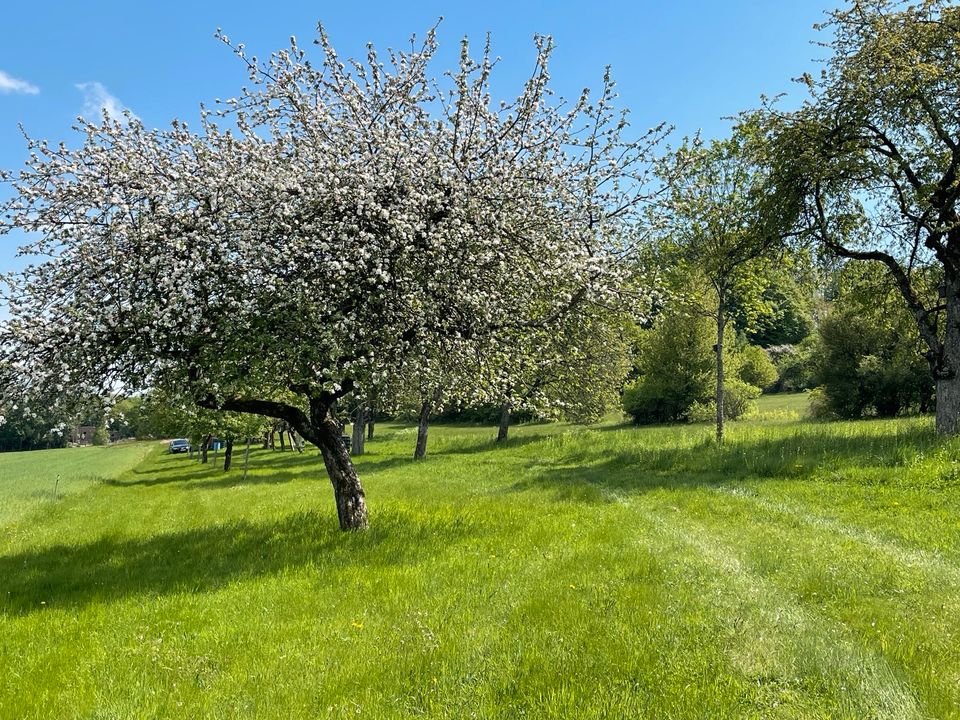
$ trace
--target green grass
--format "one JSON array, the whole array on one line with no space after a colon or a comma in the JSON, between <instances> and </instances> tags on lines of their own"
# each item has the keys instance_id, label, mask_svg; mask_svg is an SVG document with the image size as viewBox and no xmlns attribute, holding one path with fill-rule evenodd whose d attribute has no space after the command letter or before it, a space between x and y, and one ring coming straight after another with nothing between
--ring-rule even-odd
<instances>
[{"instance_id":1,"label":"green grass","mask_svg":"<svg viewBox=\"0 0 960 720\"><path fill-rule=\"evenodd\" d=\"M804 419L809 413L809 393L781 393L775 394L762 395L756 402L757 408L756 412L751 419L768 421L773 420L795 420Z\"/></svg>"},{"instance_id":2,"label":"green grass","mask_svg":"<svg viewBox=\"0 0 960 720\"><path fill-rule=\"evenodd\" d=\"M412 462L413 429L385 424L358 463L371 506L372 530L354 535L336 531L331 495L316 455L254 451L249 479L242 483L242 461L229 475L156 450L137 466L3 521L0 544L0 717L21 718L892 718L960 718L960 441L937 439L928 418L819 424L799 420L802 397L730 426L727 445L714 446L709 425L660 427L533 425L514 428L509 443L497 447L492 428L436 426L427 460ZM46 488L54 453L33 453L38 487ZM1 488L10 484L0 455Z\"/></svg>"},{"instance_id":3,"label":"green grass","mask_svg":"<svg viewBox=\"0 0 960 720\"><path fill-rule=\"evenodd\" d=\"M55 504L55 499L87 490L94 484L117 477L139 464L146 456L153 444L152 443L123 443L109 447L90 447L52 450L41 452L18 452L0 453L0 528L26 515Z\"/></svg>"}]
</instances>

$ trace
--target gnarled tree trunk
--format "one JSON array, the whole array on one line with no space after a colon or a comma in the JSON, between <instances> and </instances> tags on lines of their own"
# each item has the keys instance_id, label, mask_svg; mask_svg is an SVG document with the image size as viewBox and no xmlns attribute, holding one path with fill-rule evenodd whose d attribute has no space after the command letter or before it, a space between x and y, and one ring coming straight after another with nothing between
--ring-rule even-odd
<instances>
[{"instance_id":1,"label":"gnarled tree trunk","mask_svg":"<svg viewBox=\"0 0 960 720\"><path fill-rule=\"evenodd\" d=\"M508 437L509 428L512 404L507 400L501 406L501 413L497 438L497 442L505 441Z\"/></svg>"},{"instance_id":2,"label":"gnarled tree trunk","mask_svg":"<svg viewBox=\"0 0 960 720\"><path fill-rule=\"evenodd\" d=\"M414 454L414 459L419 460L425 457L427 445L429 421L432 405L431 401L427 400L422 405L419 417L418 428L417 441Z\"/></svg>"},{"instance_id":3,"label":"gnarled tree trunk","mask_svg":"<svg viewBox=\"0 0 960 720\"><path fill-rule=\"evenodd\" d=\"M363 529L369 526L364 492L348 452L341 439L341 430L339 424L331 418L318 426L316 437L334 492L340 526L344 530Z\"/></svg>"},{"instance_id":4,"label":"gnarled tree trunk","mask_svg":"<svg viewBox=\"0 0 960 720\"><path fill-rule=\"evenodd\" d=\"M340 528L344 530L357 530L368 528L368 515L364 492L348 451L341 440L342 428L332 410L335 400L352 389L352 383L345 382L339 396L325 391L308 397L310 408L309 414L292 405L268 400L230 398L220 401L208 396L198 399L199 406L214 409L251 413L282 420L288 423L306 440L318 447L334 492Z\"/></svg>"},{"instance_id":5,"label":"gnarled tree trunk","mask_svg":"<svg viewBox=\"0 0 960 720\"><path fill-rule=\"evenodd\" d=\"M936 429L939 434L957 434L960 429L960 278L948 270L945 274L943 293L946 307L946 319L941 353L934 371L936 382Z\"/></svg>"},{"instance_id":6,"label":"gnarled tree trunk","mask_svg":"<svg viewBox=\"0 0 960 720\"><path fill-rule=\"evenodd\" d=\"M208 463L208 453L210 442L213 436L207 435L204 439L201 448L201 462L204 464Z\"/></svg>"}]
</instances>

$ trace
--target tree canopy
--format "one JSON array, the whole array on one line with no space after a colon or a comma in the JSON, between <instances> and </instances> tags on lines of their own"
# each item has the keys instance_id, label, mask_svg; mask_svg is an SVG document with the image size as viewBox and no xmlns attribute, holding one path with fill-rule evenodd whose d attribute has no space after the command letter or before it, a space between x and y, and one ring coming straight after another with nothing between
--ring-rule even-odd
<instances>
[{"instance_id":1,"label":"tree canopy","mask_svg":"<svg viewBox=\"0 0 960 720\"><path fill-rule=\"evenodd\" d=\"M800 78L809 87L810 97L798 111L786 113L769 106L764 114L772 138L770 162L773 180L770 194L798 217L798 224L832 252L845 258L882 262L906 302L926 348L927 359L937 383L937 427L942 432L956 433L960 416L960 217L958 213L960 154L960 8L947 0L927 0L909 5L898 0L854 0L845 8L831 13L821 29L832 36L825 46L831 53L821 76ZM917 285L926 283L931 271L942 275L939 296L930 301Z\"/></svg>"},{"instance_id":2,"label":"tree canopy","mask_svg":"<svg viewBox=\"0 0 960 720\"><path fill-rule=\"evenodd\" d=\"M0 324L0 363L4 396L48 392L57 397L159 388L188 396L201 408L262 414L286 421L320 449L334 489L341 528L362 528L368 524L364 492L340 437L336 401L375 386L400 365L422 367L442 349L448 359L475 358L509 369L509 332L532 327L562 331L572 311L584 304L615 305L635 218L647 198L651 151L665 131L657 127L632 138L608 72L599 95L554 101L549 85L550 39L537 37L535 70L515 99L495 101L490 83L496 64L488 45L476 59L464 40L458 67L439 81L427 70L438 48L435 31L384 58L371 47L364 61L342 61L320 28L316 65L296 41L262 61L221 35L249 70L250 86L212 111L204 107L198 131L177 120L167 130L149 129L134 116L80 121L78 148L31 139L28 168L12 179L16 195L2 207L2 233L18 227L36 237L24 248L38 262L5 277L11 317ZM499 392L499 384L474 388L477 395Z\"/></svg>"}]
</instances>

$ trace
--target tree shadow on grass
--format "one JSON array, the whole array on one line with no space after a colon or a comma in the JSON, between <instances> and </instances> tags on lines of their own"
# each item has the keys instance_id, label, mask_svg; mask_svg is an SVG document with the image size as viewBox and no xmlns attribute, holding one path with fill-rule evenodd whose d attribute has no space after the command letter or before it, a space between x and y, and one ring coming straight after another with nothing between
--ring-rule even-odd
<instances>
[{"instance_id":1,"label":"tree shadow on grass","mask_svg":"<svg viewBox=\"0 0 960 720\"><path fill-rule=\"evenodd\" d=\"M134 470L131 476L104 480L104 484L119 488L128 487L149 487L176 484L187 490L209 490L247 485L282 484L297 480L326 480L327 476L319 453L303 454L295 461L284 458L263 462L262 457L256 464L252 464L245 480L242 461L235 461L230 472L224 472L221 467L197 464L190 466L180 465L170 468ZM378 473L407 463L407 459L395 456L378 459L360 460L356 465L361 476Z\"/></svg>"},{"instance_id":2,"label":"tree shadow on grass","mask_svg":"<svg viewBox=\"0 0 960 720\"><path fill-rule=\"evenodd\" d=\"M208 464L201 463L182 454L163 454L149 462L148 466L132 470L130 475L149 475L153 476L172 475L182 477L222 471L223 453L214 455L211 451ZM303 453L274 451L257 448L251 450L250 459L251 468L260 467L267 463L272 467L285 467L309 464L310 461L319 458L318 454L307 451ZM234 450L233 469L242 468L244 460L244 452L242 446Z\"/></svg>"},{"instance_id":3,"label":"tree shadow on grass","mask_svg":"<svg viewBox=\"0 0 960 720\"><path fill-rule=\"evenodd\" d=\"M438 443L439 447L433 454L438 456L451 455L466 455L494 451L506 451L546 440L553 436L548 434L526 435L511 437L503 441L496 441L496 427L488 438L455 439Z\"/></svg>"},{"instance_id":4,"label":"tree shadow on grass","mask_svg":"<svg viewBox=\"0 0 960 720\"><path fill-rule=\"evenodd\" d=\"M720 447L710 438L685 445L614 447L601 441L590 447L576 446L566 456L505 488L504 492L519 492L531 489L548 490L557 501L612 502L621 496L661 489L679 489L721 485L745 480L802 479L816 475L819 480L832 476L842 482L854 474L875 477L880 472L909 463L921 453L929 452L945 442L930 427L892 428L886 432L840 434L827 428L808 429L777 437L732 439Z\"/></svg>"},{"instance_id":5,"label":"tree shadow on grass","mask_svg":"<svg viewBox=\"0 0 960 720\"><path fill-rule=\"evenodd\" d=\"M331 516L309 512L291 515L273 522L256 523L241 521L133 539L102 538L84 545L63 545L0 556L0 613L25 614L44 609L82 606L94 601L107 602L134 596L155 596L178 592L201 593L214 591L236 580L274 574L286 569L312 566L331 583L344 570L360 567L376 572L385 568L414 565L453 551L460 543L481 533L481 527L462 519L444 521L430 516L383 512L374 515L371 530L355 533L342 533Z\"/></svg>"}]
</instances>

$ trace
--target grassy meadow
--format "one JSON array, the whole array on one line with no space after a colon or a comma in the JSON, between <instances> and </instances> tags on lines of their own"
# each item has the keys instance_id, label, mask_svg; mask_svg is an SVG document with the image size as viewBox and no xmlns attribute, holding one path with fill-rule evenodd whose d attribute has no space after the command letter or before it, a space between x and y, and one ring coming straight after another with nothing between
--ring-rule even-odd
<instances>
[{"instance_id":1,"label":"grassy meadow","mask_svg":"<svg viewBox=\"0 0 960 720\"><path fill-rule=\"evenodd\" d=\"M728 443L717 448L706 425L639 428L613 422L589 428L555 424L518 425L505 445L494 444L495 428L452 425L432 427L427 460L412 461L415 428L383 424L357 464L370 501L372 529L344 535L337 528L331 492L316 453L253 451L245 483L241 452L231 473L164 453L160 443L0 456L0 718L891 718L960 718L960 441L936 438L929 418L821 424L802 420L802 396L765 398L754 418L730 425Z\"/></svg>"}]
</instances>

